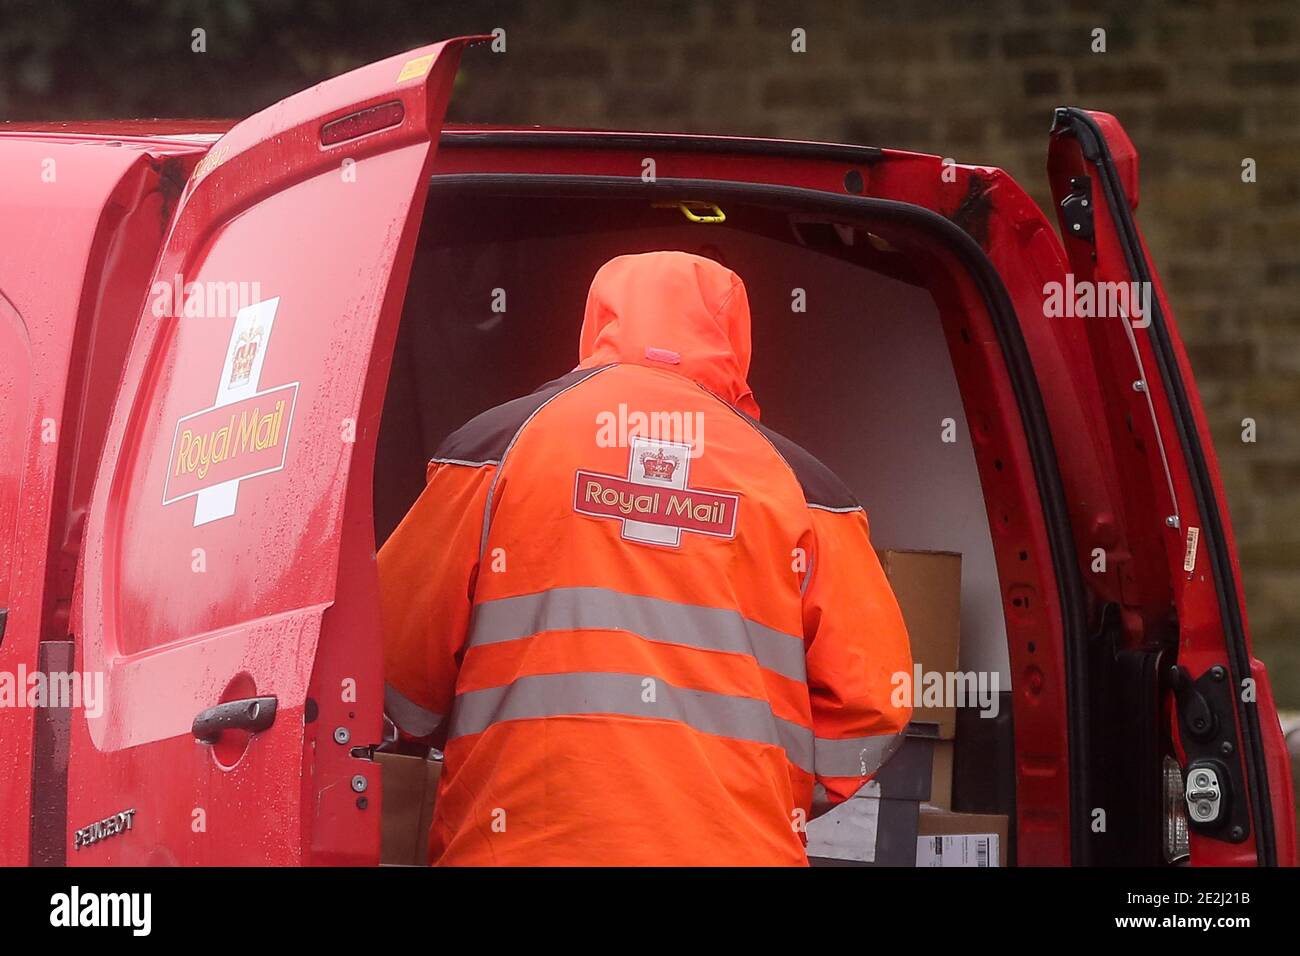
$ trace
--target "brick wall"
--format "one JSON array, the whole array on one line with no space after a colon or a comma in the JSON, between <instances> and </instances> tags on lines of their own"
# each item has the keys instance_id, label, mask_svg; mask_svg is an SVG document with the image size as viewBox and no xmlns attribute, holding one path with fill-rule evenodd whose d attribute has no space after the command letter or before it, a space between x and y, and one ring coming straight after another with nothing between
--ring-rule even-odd
<instances>
[{"instance_id":1,"label":"brick wall","mask_svg":"<svg viewBox=\"0 0 1300 956\"><path fill-rule=\"evenodd\" d=\"M573 1L537 10L509 4L495 7L496 20L459 16L465 29L502 26L508 31L506 55L468 54L451 118L466 121L526 121L544 124L770 135L908 148L1004 167L1046 208L1051 204L1044 171L1052 108L1063 103L1101 109L1118 115L1141 154L1142 193L1139 217L1183 330L1215 438L1238 538L1256 652L1269 666L1283 705L1300 705L1300 422L1300 3L1005 0L988 4L923 0L905 3L775 2L728 0L709 4ZM1247 156L1258 161L1258 182L1241 183L1241 162ZM790 52L790 31L807 30L807 54ZM1257 442L1243 444L1241 421L1249 416L1257 421ZM1094 27L1106 29L1106 53L1090 51Z\"/></svg>"},{"instance_id":2,"label":"brick wall","mask_svg":"<svg viewBox=\"0 0 1300 956\"><path fill-rule=\"evenodd\" d=\"M1300 648L1292 628L1300 616L1300 131L1300 4L1293 0L893 0L696 0L511 0L433 4L420 0L348 5L285 0L272 4L172 0L168 4L86 5L53 14L56 3L11 7L0 27L0 117L243 115L329 75L441 36L506 28L507 53L469 53L452 107L452 119L768 135L910 148L1005 168L1046 206L1045 153L1052 108L1065 102L1118 114L1142 155L1142 222L1188 343L1217 444L1240 546L1257 653L1270 665L1283 703L1300 709ZM1240 182L1242 158L1258 161L1258 183ZM807 54L791 53L790 32L807 30ZM1242 444L1241 419L1258 422L1258 442ZM1091 30L1106 29L1107 53L1091 53ZM206 52L192 53L191 30L206 30Z\"/></svg>"}]
</instances>

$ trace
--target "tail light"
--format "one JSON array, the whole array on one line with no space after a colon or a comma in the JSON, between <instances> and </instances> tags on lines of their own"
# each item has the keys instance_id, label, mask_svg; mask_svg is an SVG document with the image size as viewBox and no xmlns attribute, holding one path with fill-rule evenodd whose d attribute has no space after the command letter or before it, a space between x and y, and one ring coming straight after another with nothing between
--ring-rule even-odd
<instances>
[{"instance_id":1,"label":"tail light","mask_svg":"<svg viewBox=\"0 0 1300 956\"><path fill-rule=\"evenodd\" d=\"M1189 857L1188 822L1182 770L1177 760L1171 756L1165 756L1163 764L1163 849L1166 862L1175 863L1185 860Z\"/></svg>"},{"instance_id":2,"label":"tail light","mask_svg":"<svg viewBox=\"0 0 1300 956\"><path fill-rule=\"evenodd\" d=\"M404 119L404 107L400 101L392 101L361 110L324 124L320 131L320 143L325 146L332 145L359 137L363 135L398 125Z\"/></svg>"}]
</instances>

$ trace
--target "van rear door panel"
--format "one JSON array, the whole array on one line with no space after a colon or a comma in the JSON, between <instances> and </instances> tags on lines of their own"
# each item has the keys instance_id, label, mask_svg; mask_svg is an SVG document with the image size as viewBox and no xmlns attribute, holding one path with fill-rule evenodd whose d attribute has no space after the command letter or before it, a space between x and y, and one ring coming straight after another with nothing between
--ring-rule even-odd
<instances>
[{"instance_id":1,"label":"van rear door panel","mask_svg":"<svg viewBox=\"0 0 1300 956\"><path fill-rule=\"evenodd\" d=\"M1139 196L1137 153L1119 123L1110 115L1067 108L1057 111L1049 155L1049 176L1074 280L1089 285L1096 298L1121 303L1118 315L1053 319L1083 323L1105 408L1104 428L1126 512L1122 517L1133 558L1123 572L1125 629L1130 644L1167 642L1176 655L1161 677L1173 717L1165 729L1183 766L1216 764L1226 808L1213 821L1191 823L1191 860L1196 864L1295 863L1295 839L1285 748L1263 666L1251 656L1235 543L1211 437L1175 320L1134 216ZM1190 734L1197 710L1213 710L1207 729Z\"/></svg>"},{"instance_id":2,"label":"van rear door panel","mask_svg":"<svg viewBox=\"0 0 1300 956\"><path fill-rule=\"evenodd\" d=\"M377 623L335 604L356 577L373 577L373 542L356 541L341 555L347 509L368 506L371 475L363 465L371 442L365 397L388 366L383 352L399 314L434 147L464 40L453 40L364 67L274 105L231 129L197 166L181 198L123 378L90 510L74 623L80 666L105 673L105 710L74 719L69 776L69 842L71 862L92 864L377 862L378 834L377 772L351 747L379 740L383 693ZM318 653L330 641L351 666L312 692ZM130 812L131 827L88 842L82 829ZM314 831L319 818L329 818L330 839Z\"/></svg>"}]
</instances>

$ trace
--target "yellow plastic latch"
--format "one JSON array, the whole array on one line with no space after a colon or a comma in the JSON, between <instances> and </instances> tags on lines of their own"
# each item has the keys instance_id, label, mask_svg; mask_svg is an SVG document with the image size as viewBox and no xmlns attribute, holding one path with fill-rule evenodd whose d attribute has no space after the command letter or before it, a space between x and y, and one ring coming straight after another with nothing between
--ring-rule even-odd
<instances>
[{"instance_id":1,"label":"yellow plastic latch","mask_svg":"<svg viewBox=\"0 0 1300 956\"><path fill-rule=\"evenodd\" d=\"M716 204L701 201L690 200L673 203L653 203L654 208L678 208L688 220L695 223L712 224L725 223L726 217L722 209Z\"/></svg>"}]
</instances>

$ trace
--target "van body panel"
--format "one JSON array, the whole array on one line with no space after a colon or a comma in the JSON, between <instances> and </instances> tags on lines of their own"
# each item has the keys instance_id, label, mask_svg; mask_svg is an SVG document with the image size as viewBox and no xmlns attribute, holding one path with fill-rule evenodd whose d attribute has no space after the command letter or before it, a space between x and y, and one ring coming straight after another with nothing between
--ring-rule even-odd
<instances>
[{"instance_id":1,"label":"van body panel","mask_svg":"<svg viewBox=\"0 0 1300 956\"><path fill-rule=\"evenodd\" d=\"M0 671L10 680L17 699L0 706L0 805L6 806L6 823L0 827L0 865L29 862L32 808L58 810L63 802L62 754L33 754L33 734L38 723L65 720L65 709L33 705L31 678L43 667L42 642L65 641L82 521L103 434L108 398L116 387L131 332L184 169L202 150L193 146L126 143L112 149L86 150L73 140L38 141L0 134L0 219L20 226L0 233L0 395L0 601L4 619L0 642Z\"/></svg>"}]
</instances>

